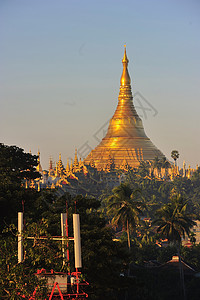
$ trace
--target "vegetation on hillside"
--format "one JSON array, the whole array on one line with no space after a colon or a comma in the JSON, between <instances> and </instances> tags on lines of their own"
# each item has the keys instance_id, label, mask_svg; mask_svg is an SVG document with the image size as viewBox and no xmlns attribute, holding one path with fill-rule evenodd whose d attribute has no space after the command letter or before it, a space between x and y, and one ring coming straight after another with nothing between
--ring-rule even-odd
<instances>
[{"instance_id":1,"label":"vegetation on hillside","mask_svg":"<svg viewBox=\"0 0 200 300\"><path fill-rule=\"evenodd\" d=\"M95 186L90 185L90 191L88 195L71 195L67 193L60 195L57 190L47 190L37 191L33 189L25 189L22 185L24 178L29 179L37 178L41 175L36 172L37 156L32 155L15 146L6 146L0 143L0 227L1 231L0 242L0 299L22 299L20 295L30 296L37 285L40 290L40 299L44 299L46 291L43 283L39 282L34 274L39 268L52 269L56 271L65 271L70 268L73 272L73 244L70 244L70 260L64 267L60 242L52 241L51 237L60 235L60 213L66 212L67 206L69 225L72 224L72 213L80 213L83 262L82 273L90 284L88 291L90 299L143 299L182 299L181 288L184 282L179 280L179 272L164 269L160 267L178 253L179 257L186 261L198 272L200 271L200 244L195 243L195 234L191 231L195 220L199 220L200 206L200 167L190 179L183 177L177 177L173 181L161 180L149 175L149 165L143 162L137 170L127 170L125 181L113 189L109 186L100 191L98 199L91 195ZM24 259L22 263L17 262L17 211L23 211L25 220L24 235ZM184 281L185 293L189 299L197 299L200 291L197 277L181 273L181 277ZM190 236L192 244L191 248L182 247L181 240L185 234ZM157 245L166 237L170 243L164 248ZM44 235L49 238L44 242L38 238ZM34 241L25 239L30 235L34 237ZM69 234L73 235L72 226L69 227ZM155 167L161 163L155 160ZM162 165L168 163L163 161Z\"/></svg>"}]
</instances>

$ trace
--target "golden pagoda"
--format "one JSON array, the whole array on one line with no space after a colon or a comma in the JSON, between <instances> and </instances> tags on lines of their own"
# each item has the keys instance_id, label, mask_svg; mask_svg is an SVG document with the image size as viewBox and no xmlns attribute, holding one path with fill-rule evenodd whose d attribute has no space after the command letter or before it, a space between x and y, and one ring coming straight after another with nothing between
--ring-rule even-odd
<instances>
[{"instance_id":1,"label":"golden pagoda","mask_svg":"<svg viewBox=\"0 0 200 300\"><path fill-rule=\"evenodd\" d=\"M37 162L38 164L36 168L37 172L43 173L42 172L42 167L40 161L40 152L38 148L38 157Z\"/></svg>"},{"instance_id":2,"label":"golden pagoda","mask_svg":"<svg viewBox=\"0 0 200 300\"><path fill-rule=\"evenodd\" d=\"M75 149L75 156L73 166L74 171L75 173L78 169L79 171L79 165L77 153L77 149Z\"/></svg>"},{"instance_id":3,"label":"golden pagoda","mask_svg":"<svg viewBox=\"0 0 200 300\"><path fill-rule=\"evenodd\" d=\"M64 168L61 157L61 152L59 155L59 160L56 165L56 173L57 177L62 177L62 176L64 173Z\"/></svg>"},{"instance_id":4,"label":"golden pagoda","mask_svg":"<svg viewBox=\"0 0 200 300\"><path fill-rule=\"evenodd\" d=\"M165 157L162 152L158 149L156 147L146 135L144 130L142 121L138 115L133 104L133 98L131 88L131 81L128 70L128 60L126 52L126 47L125 45L123 60L122 58L123 70L120 82L120 88L117 107L115 112L109 123L109 126L106 135L95 149L93 149L83 162L87 165L91 164L91 161L95 163L96 168L100 170L105 170L108 166L108 161L112 159L115 168L121 168L125 162L129 167L138 167L141 161L151 161L156 157L161 158Z\"/></svg>"}]
</instances>

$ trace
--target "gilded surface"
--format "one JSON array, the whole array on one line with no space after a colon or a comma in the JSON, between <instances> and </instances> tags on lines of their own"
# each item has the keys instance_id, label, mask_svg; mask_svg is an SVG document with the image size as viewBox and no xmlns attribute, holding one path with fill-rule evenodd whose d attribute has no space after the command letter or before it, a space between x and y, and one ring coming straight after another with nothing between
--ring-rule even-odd
<instances>
[{"instance_id":1,"label":"gilded surface","mask_svg":"<svg viewBox=\"0 0 200 300\"><path fill-rule=\"evenodd\" d=\"M142 160L151 161L156 157L161 158L165 156L160 152L146 135L143 126L142 121L138 115L133 104L133 98L131 88L131 80L128 71L128 60L125 47L124 55L122 60L123 66L123 70L120 82L120 88L117 107L115 112L109 123L107 134L96 148L92 150L85 160L84 159L85 164L90 164L92 159L98 169L106 169L109 161L111 158L116 168L121 168L125 161L130 167L137 167Z\"/></svg>"}]
</instances>

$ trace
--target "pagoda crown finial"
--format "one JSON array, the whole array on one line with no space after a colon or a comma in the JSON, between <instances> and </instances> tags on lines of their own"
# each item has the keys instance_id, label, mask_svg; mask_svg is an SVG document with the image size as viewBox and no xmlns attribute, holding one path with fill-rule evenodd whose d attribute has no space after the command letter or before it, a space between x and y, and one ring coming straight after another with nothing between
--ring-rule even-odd
<instances>
[{"instance_id":1,"label":"pagoda crown finial","mask_svg":"<svg viewBox=\"0 0 200 300\"><path fill-rule=\"evenodd\" d=\"M38 148L38 163L40 163L40 150Z\"/></svg>"},{"instance_id":2,"label":"pagoda crown finial","mask_svg":"<svg viewBox=\"0 0 200 300\"><path fill-rule=\"evenodd\" d=\"M124 46L124 55L122 61L122 63L127 63L127 65L129 61L127 57L126 50L126 43Z\"/></svg>"},{"instance_id":3,"label":"pagoda crown finial","mask_svg":"<svg viewBox=\"0 0 200 300\"><path fill-rule=\"evenodd\" d=\"M120 82L121 86L130 85L131 81L128 71L127 67L128 65L129 60L128 60L126 52L126 45L124 45L124 55L122 60L123 66L123 70Z\"/></svg>"}]
</instances>

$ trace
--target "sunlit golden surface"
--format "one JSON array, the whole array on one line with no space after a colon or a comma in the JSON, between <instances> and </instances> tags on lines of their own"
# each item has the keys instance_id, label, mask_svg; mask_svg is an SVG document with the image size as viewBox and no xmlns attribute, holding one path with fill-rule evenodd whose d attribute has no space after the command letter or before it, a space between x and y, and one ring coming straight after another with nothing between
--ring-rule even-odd
<instances>
[{"instance_id":1,"label":"sunlit golden surface","mask_svg":"<svg viewBox=\"0 0 200 300\"><path fill-rule=\"evenodd\" d=\"M123 66L123 70L120 82L120 88L117 107L115 112L109 123L107 134L96 148L92 150L85 160L85 164L90 164L92 159L97 168L105 170L109 159L112 158L113 161L116 168L120 168L125 161L130 167L137 167L142 160L148 161L153 160L156 156L160 158L164 157L161 151L156 148L149 138L145 134L142 122L135 109L133 104L133 100L131 88L131 80L128 71L128 60L125 46L124 55L122 60Z\"/></svg>"}]
</instances>

